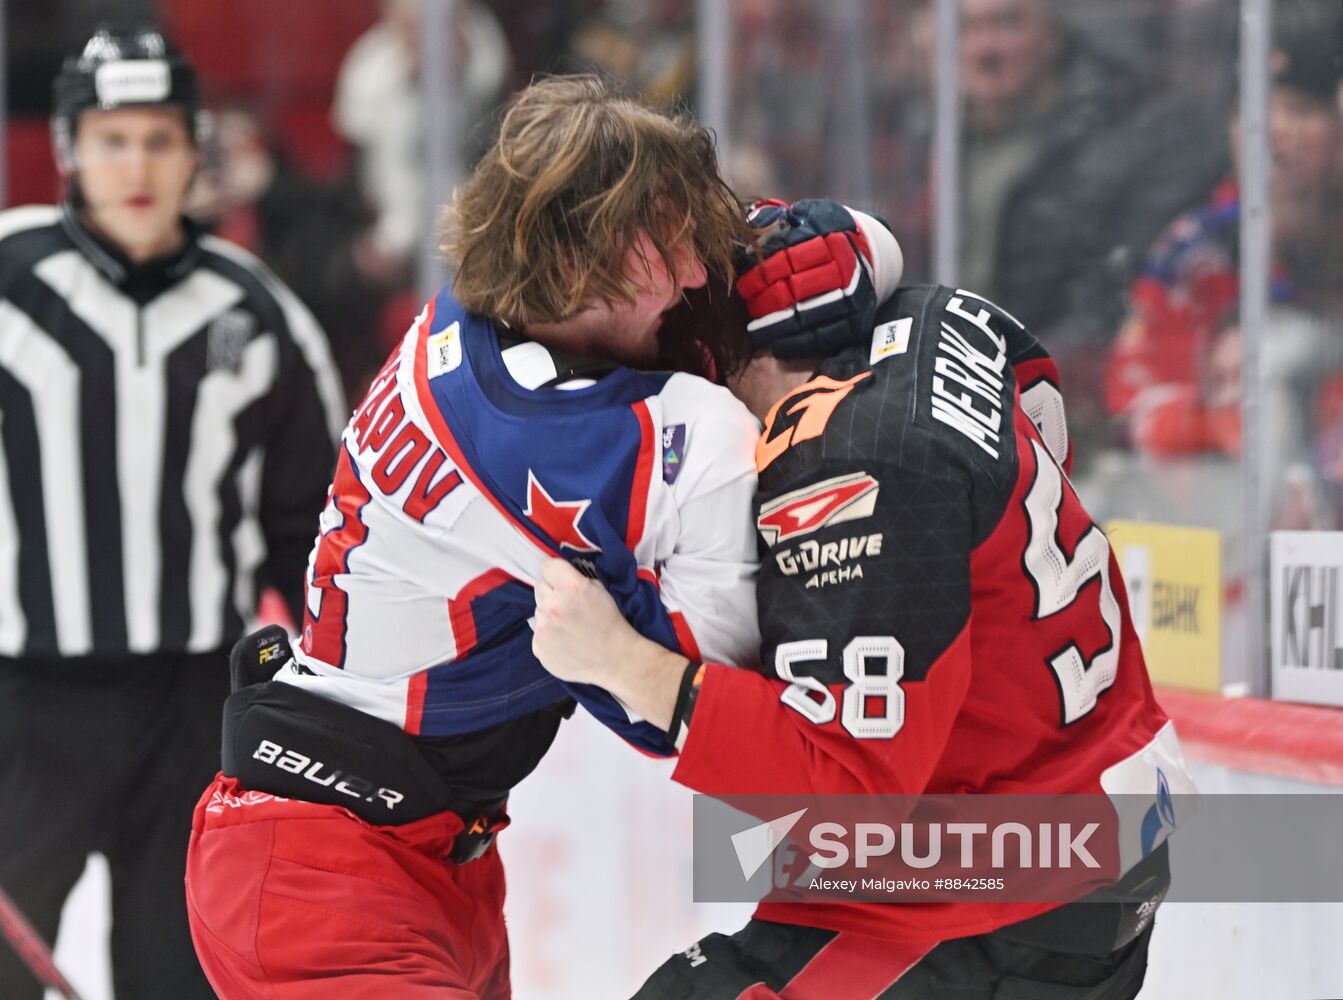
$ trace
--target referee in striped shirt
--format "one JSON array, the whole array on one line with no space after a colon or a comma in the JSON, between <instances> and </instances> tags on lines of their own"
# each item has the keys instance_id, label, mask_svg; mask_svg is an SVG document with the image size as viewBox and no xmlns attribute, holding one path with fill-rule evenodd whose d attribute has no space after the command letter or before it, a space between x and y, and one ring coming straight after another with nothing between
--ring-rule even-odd
<instances>
[{"instance_id":1,"label":"referee in striped shirt","mask_svg":"<svg viewBox=\"0 0 1343 1000\"><path fill-rule=\"evenodd\" d=\"M334 440L346 415L328 345L308 311L262 264L235 246L202 234L180 213L198 159L201 118L195 70L153 27L99 29L56 80L53 141L68 195L60 207L29 206L0 213L0 882L50 942L56 935L62 903L94 850L107 856L112 879L114 984L119 999L212 997L189 939L183 895L184 865L193 804L218 768L220 709L229 684L225 652L250 623L260 585L276 585L301 621L302 578L334 460ZM41 989L5 943L0 942L0 997L40 999Z\"/></svg>"}]
</instances>

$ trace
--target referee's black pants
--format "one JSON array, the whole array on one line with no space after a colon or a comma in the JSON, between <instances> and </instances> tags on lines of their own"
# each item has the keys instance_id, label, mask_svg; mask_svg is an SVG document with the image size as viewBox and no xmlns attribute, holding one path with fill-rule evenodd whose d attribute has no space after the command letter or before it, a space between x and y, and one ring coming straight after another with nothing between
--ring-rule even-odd
<instances>
[{"instance_id":1,"label":"referee's black pants","mask_svg":"<svg viewBox=\"0 0 1343 1000\"><path fill-rule=\"evenodd\" d=\"M105 855L111 875L113 983L117 1000L189 1000L215 997L197 963L188 928L183 883L193 805L219 768L221 707L229 689L227 656L221 653L36 660L0 659L0 882L50 945L55 941L63 904L92 851ZM42 988L4 940L0 938L0 996L9 1000L41 1000Z\"/></svg>"}]
</instances>

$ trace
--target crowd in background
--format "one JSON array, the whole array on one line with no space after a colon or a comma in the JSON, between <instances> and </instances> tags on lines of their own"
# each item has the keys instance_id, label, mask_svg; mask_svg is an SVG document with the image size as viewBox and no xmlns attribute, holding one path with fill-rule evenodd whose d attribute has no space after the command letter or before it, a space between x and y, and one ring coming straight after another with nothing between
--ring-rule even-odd
<instances>
[{"instance_id":1,"label":"crowd in background","mask_svg":"<svg viewBox=\"0 0 1343 1000\"><path fill-rule=\"evenodd\" d=\"M1013 310L1060 360L1079 448L1081 482L1092 482L1101 509L1173 517L1192 500L1188 484L1163 495L1161 483L1231 482L1239 473L1242 339L1261 336L1267 488L1276 527L1343 527L1343 109L1339 5L1315 0L1277 0L1269 123L1273 236L1272 310L1265 330L1243 331L1238 319L1237 20L1236 0L962 0L961 282ZM285 5L286 19L307 8L321 13L266 32L275 5L128 2L66 1L8 7L10 125L44 121L54 59L100 15L158 14L190 53L224 18L256 20L253 53L201 61L215 112L213 144L194 199L195 212L227 237L255 250L307 301L330 335L353 398L415 313L415 263L438 221L423 208L423 115L419 83L421 0L341 0ZM726 166L740 194L796 198L830 192L877 211L893 225L905 249L907 281L931 280L933 12L929 1L823 3L818 0L733 0ZM622 79L654 101L697 106L695 0L457 0L449 51L464 119L464 167L489 143L494 109L536 73L596 70ZM1145 495L1127 491L1137 467L1146 479ZM862 170L852 170L855 140L867 154Z\"/></svg>"}]
</instances>

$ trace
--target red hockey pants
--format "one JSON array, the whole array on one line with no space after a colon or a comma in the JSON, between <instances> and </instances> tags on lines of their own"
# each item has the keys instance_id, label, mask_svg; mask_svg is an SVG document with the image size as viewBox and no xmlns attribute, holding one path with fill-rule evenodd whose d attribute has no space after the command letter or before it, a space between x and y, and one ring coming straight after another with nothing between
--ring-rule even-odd
<instances>
[{"instance_id":1,"label":"red hockey pants","mask_svg":"<svg viewBox=\"0 0 1343 1000\"><path fill-rule=\"evenodd\" d=\"M494 847L475 861L460 866L444 859L464 824L455 813L443 813L401 826L371 825L339 807L294 801L240 789L235 780L218 775L196 806L188 857L186 887L191 932L200 961L214 989L226 1000L316 1000L322 998L397 1000L496 1000L509 997L508 946L502 911L505 889L502 864Z\"/></svg>"}]
</instances>

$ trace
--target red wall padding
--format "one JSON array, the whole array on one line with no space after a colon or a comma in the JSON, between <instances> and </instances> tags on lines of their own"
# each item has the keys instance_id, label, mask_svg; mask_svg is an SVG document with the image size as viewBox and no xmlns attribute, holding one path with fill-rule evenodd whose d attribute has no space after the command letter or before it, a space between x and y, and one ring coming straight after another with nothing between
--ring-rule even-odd
<instances>
[{"instance_id":1,"label":"red wall padding","mask_svg":"<svg viewBox=\"0 0 1343 1000\"><path fill-rule=\"evenodd\" d=\"M341 61L351 44L378 19L378 0L167 0L160 6L163 28L195 63L202 76L208 101L213 104L236 102L250 105L270 120L284 144L304 168L327 176L343 164L346 148L330 127L328 117L335 77Z\"/></svg>"},{"instance_id":2,"label":"red wall padding","mask_svg":"<svg viewBox=\"0 0 1343 1000\"><path fill-rule=\"evenodd\" d=\"M1191 758L1240 771L1272 775L1315 784L1343 786L1343 709L1247 698L1231 698L1161 687L1157 692L1158 700L1174 723L1185 753Z\"/></svg>"},{"instance_id":3,"label":"red wall padding","mask_svg":"<svg viewBox=\"0 0 1343 1000\"><path fill-rule=\"evenodd\" d=\"M54 163L47 118L20 116L7 119L5 139L6 179L5 206L11 206L36 203L52 203L59 199L59 182Z\"/></svg>"}]
</instances>

